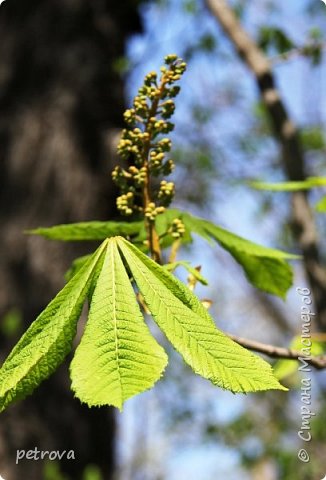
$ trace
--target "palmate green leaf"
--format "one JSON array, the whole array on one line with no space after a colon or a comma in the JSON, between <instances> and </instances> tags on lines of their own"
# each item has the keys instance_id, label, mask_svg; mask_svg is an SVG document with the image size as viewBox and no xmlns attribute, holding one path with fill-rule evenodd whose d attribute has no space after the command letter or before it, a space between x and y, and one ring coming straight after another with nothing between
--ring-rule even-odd
<instances>
[{"instance_id":1,"label":"palmate green leaf","mask_svg":"<svg viewBox=\"0 0 326 480\"><path fill-rule=\"evenodd\" d=\"M151 335L145 323L140 310L131 284L117 248L116 239L109 239L102 269L97 281L93 295L90 311L84 334L73 359L71 365L72 388L80 400L91 406L112 405L121 409L123 402L134 395L150 388L160 377L167 363L167 357L164 351Z\"/></svg>"},{"instance_id":2,"label":"palmate green leaf","mask_svg":"<svg viewBox=\"0 0 326 480\"><path fill-rule=\"evenodd\" d=\"M253 181L248 184L253 188L259 190L263 190L281 192L290 192L304 190L309 190L313 188L326 186L326 177L309 177L303 181L294 181L275 183L269 183L257 181Z\"/></svg>"},{"instance_id":3,"label":"palmate green leaf","mask_svg":"<svg viewBox=\"0 0 326 480\"><path fill-rule=\"evenodd\" d=\"M290 288L293 282L293 274L291 266L287 263L285 259L296 259L300 257L277 250L263 247L240 237L220 227L216 227L211 224L206 226L206 232L210 234L222 247L228 251L243 268L248 279L254 286L269 293L285 298L287 290Z\"/></svg>"},{"instance_id":4,"label":"palmate green leaf","mask_svg":"<svg viewBox=\"0 0 326 480\"><path fill-rule=\"evenodd\" d=\"M199 235L211 243L214 241L218 243L233 256L238 263L242 266L249 281L256 287L262 290L279 296L285 298L286 293L292 284L293 274L291 267L286 260L300 258L299 256L290 254L276 249L267 248L247 240L231 232L208 221L181 211L174 209L168 214L176 218L180 218L183 222L187 230Z\"/></svg>"},{"instance_id":5,"label":"palmate green leaf","mask_svg":"<svg viewBox=\"0 0 326 480\"><path fill-rule=\"evenodd\" d=\"M51 227L39 228L27 231L28 234L40 235L52 240L71 241L99 240L103 240L109 237L120 235L126 237L131 236L129 237L137 236L143 228L143 222L119 222L109 221L105 222L97 221L92 221L90 222L83 222L79 223L58 225Z\"/></svg>"},{"instance_id":6,"label":"palmate green leaf","mask_svg":"<svg viewBox=\"0 0 326 480\"><path fill-rule=\"evenodd\" d=\"M0 370L0 411L4 410L11 403L30 394L42 381L50 376L62 362L71 349L76 330L76 325L85 299L91 284L92 277L103 254L106 242L104 242L82 268L58 294L32 324L16 345L5 361Z\"/></svg>"},{"instance_id":7,"label":"palmate green leaf","mask_svg":"<svg viewBox=\"0 0 326 480\"><path fill-rule=\"evenodd\" d=\"M176 349L195 372L208 379L214 384L234 392L248 392L272 389L286 390L277 380L274 376L270 365L257 356L238 345L216 328L213 321L200 302L190 291L186 286L124 239L119 239L118 245L149 310L156 322Z\"/></svg>"}]
</instances>

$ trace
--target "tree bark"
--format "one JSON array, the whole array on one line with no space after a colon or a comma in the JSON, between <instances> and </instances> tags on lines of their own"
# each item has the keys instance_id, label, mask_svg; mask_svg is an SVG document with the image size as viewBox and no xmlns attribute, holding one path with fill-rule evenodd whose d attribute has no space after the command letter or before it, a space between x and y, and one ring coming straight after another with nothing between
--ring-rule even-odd
<instances>
[{"instance_id":1,"label":"tree bark","mask_svg":"<svg viewBox=\"0 0 326 480\"><path fill-rule=\"evenodd\" d=\"M289 181L301 181L307 178L304 154L300 142L297 128L289 114L278 90L269 60L245 31L233 11L225 0L206 0L207 7L219 23L240 55L255 77L262 99L269 116L275 137L281 148L282 163L284 172ZM294 236L303 255L305 272L313 295L316 309L316 324L321 331L326 331L326 271L321 262L316 227L313 213L308 200L308 192L300 191L292 193L292 214L291 225Z\"/></svg>"},{"instance_id":2,"label":"tree bark","mask_svg":"<svg viewBox=\"0 0 326 480\"><path fill-rule=\"evenodd\" d=\"M127 36L140 28L135 1L115 2L108 0L12 0L3 3L0 9L0 148L1 169L0 210L1 233L0 240L0 324L7 313L16 308L23 316L23 326L14 337L7 338L1 331L0 346L0 358L4 358L19 337L64 284L63 275L74 257L94 249L96 245L78 245L62 244L24 235L22 231L39 226L96 219L106 219L115 214L114 200L115 192L111 182L110 172L116 160L109 155L116 130L121 128L124 103L124 87L122 79L115 71L114 62L123 55ZM40 480L44 478L44 461L22 461L15 465L17 449L60 450L74 450L75 460L62 459L60 463L61 470L75 480L80 479L87 464L95 464L99 466L103 479L110 480L114 472L115 424L113 411L108 408L89 409L74 398L69 386L68 361L30 397L12 406L1 415L0 434L0 474L7 480L29 479Z\"/></svg>"}]
</instances>

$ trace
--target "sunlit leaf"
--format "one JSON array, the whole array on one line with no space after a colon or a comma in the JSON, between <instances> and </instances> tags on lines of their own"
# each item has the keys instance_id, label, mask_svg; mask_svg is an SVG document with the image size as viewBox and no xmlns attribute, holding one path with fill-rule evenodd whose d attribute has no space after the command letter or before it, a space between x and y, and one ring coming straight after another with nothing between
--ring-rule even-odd
<instances>
[{"instance_id":1,"label":"sunlit leaf","mask_svg":"<svg viewBox=\"0 0 326 480\"><path fill-rule=\"evenodd\" d=\"M201 303L187 287L162 267L158 265L127 241L121 239L118 244L136 283L145 301L147 306L156 322L176 349L195 372L208 379L214 384L234 392L246 392L273 389L286 390L276 379L269 364L256 355L241 347L216 328L212 319Z\"/></svg>"}]
</instances>

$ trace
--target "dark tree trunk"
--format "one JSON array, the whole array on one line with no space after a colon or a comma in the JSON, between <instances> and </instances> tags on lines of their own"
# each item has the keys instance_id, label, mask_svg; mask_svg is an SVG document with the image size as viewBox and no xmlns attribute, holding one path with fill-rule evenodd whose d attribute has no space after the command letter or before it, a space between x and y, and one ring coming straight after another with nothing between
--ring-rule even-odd
<instances>
[{"instance_id":1,"label":"dark tree trunk","mask_svg":"<svg viewBox=\"0 0 326 480\"><path fill-rule=\"evenodd\" d=\"M63 275L73 258L87 251L87 246L61 244L23 235L23 231L36 226L95 219L105 219L114 214L114 193L109 174L115 161L110 154L111 139L122 124L123 101L123 81L114 71L114 63L124 52L124 45L127 35L139 28L135 1L93 0L8 0L0 6L0 154L1 178L0 201L0 325L5 315L14 307L21 312L23 319L22 333L63 285ZM22 461L15 465L16 449L61 450L74 450L75 460L61 460L60 467L73 480L81 479L85 466L92 463L99 466L104 479L111 479L114 468L115 425L113 411L107 408L89 409L74 399L69 387L68 363L66 363L30 397L9 408L0 417L0 474L7 480L43 480L44 461ZM17 339L0 335L0 355L3 359Z\"/></svg>"}]
</instances>

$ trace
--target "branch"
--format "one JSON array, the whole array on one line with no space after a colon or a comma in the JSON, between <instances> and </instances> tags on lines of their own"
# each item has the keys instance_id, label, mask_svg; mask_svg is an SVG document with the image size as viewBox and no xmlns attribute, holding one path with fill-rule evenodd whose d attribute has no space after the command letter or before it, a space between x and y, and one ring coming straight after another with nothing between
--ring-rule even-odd
<instances>
[{"instance_id":1,"label":"branch","mask_svg":"<svg viewBox=\"0 0 326 480\"><path fill-rule=\"evenodd\" d=\"M303 152L300 142L297 128L291 119L276 87L270 61L242 27L238 19L225 0L206 0L206 4L213 15L218 21L242 58L254 75L264 104L270 118L274 134L281 148L283 169L288 180L293 181L302 181L306 179L305 164ZM326 273L321 263L316 229L313 214L308 201L308 194L302 191L292 193L292 228L293 234L303 254L305 271L309 282L314 299L317 313L316 321L320 330L326 331Z\"/></svg>"},{"instance_id":2,"label":"branch","mask_svg":"<svg viewBox=\"0 0 326 480\"><path fill-rule=\"evenodd\" d=\"M326 368L326 355L314 356L307 356L300 351L272 345L268 344L261 343L257 341L250 340L230 334L227 334L231 339L240 345L249 350L262 353L270 357L274 358L292 360L298 360L303 358L308 364L319 370Z\"/></svg>"}]
</instances>

